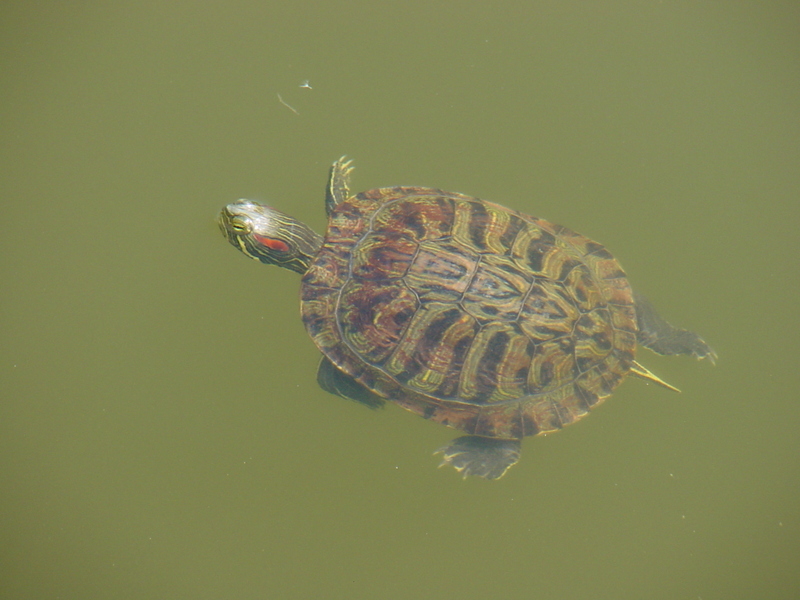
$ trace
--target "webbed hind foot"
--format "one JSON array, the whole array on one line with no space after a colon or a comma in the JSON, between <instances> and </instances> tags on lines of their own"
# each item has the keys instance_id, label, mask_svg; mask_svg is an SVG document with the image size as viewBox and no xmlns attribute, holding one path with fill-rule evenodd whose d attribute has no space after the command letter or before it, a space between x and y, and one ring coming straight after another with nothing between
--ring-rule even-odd
<instances>
[{"instance_id":1,"label":"webbed hind foot","mask_svg":"<svg viewBox=\"0 0 800 600\"><path fill-rule=\"evenodd\" d=\"M441 466L448 464L452 466L465 477L474 476L492 480L502 477L508 469L519 461L521 450L521 440L507 439L500 439L469 435L457 438L447 445L440 448L433 454L443 454Z\"/></svg>"}]
</instances>

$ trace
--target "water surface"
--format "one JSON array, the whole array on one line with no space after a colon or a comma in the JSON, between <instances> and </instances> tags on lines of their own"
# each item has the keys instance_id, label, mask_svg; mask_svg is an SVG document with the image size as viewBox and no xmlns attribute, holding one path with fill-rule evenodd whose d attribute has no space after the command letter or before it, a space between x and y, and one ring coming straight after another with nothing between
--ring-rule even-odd
<instances>
[{"instance_id":1,"label":"water surface","mask_svg":"<svg viewBox=\"0 0 800 600\"><path fill-rule=\"evenodd\" d=\"M798 598L798 570L798 312L799 15L794 3L508 3L500 6L412 3L397 8L369 3L143 3L129 5L6 3L0 12L3 197L0 376L1 596L5 598L400 598L675 599ZM396 408L373 412L321 392L313 379L319 356L298 320L297 275L246 260L220 237L213 219L222 205L242 196L269 202L324 230L323 188L329 162L346 153L357 160L353 186L428 185L481 196L570 227L605 244L620 259L634 283L673 322L699 331L721 355L717 366L642 352L640 360L683 391L682 395L630 380L588 418L552 436L525 440L522 462L499 482L463 481L430 455L455 434Z\"/></svg>"}]
</instances>

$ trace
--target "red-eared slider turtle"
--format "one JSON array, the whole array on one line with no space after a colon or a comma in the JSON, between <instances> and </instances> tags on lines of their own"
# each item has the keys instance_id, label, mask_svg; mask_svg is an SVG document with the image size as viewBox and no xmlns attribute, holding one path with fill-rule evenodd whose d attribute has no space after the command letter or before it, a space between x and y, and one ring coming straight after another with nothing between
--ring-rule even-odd
<instances>
[{"instance_id":1,"label":"red-eared slider turtle","mask_svg":"<svg viewBox=\"0 0 800 600\"><path fill-rule=\"evenodd\" d=\"M575 421L610 395L629 373L673 389L634 360L637 343L661 354L686 354L715 361L716 354L698 335L669 325L644 298L631 291L627 277L615 258L601 245L562 226L462 194L421 187L378 188L349 197L350 163L341 158L331 167L326 196L328 227L324 239L304 224L276 210L245 199L231 204L220 213L220 227L230 242L247 255L262 262L282 266L302 274L301 315L308 332L323 355L317 376L322 389L376 409L389 400L423 417L468 433L440 449L444 461L463 473L495 480L519 460L522 437L554 431Z\"/></svg>"}]
</instances>

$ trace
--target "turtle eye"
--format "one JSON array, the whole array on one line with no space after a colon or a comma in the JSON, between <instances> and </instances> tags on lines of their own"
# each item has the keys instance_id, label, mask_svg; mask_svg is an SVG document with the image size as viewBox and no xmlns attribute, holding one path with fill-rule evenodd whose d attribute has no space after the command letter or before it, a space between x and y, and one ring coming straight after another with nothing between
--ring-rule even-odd
<instances>
[{"instance_id":1,"label":"turtle eye","mask_svg":"<svg viewBox=\"0 0 800 600\"><path fill-rule=\"evenodd\" d=\"M250 228L248 220L238 216L235 216L230 221L230 225L233 230L238 233L249 233Z\"/></svg>"}]
</instances>

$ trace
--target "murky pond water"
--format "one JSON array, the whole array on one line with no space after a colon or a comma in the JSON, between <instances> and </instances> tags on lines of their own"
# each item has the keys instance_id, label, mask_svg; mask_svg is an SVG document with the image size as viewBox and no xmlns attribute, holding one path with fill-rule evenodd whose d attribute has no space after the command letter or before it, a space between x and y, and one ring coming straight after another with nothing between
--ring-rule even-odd
<instances>
[{"instance_id":1,"label":"murky pond water","mask_svg":"<svg viewBox=\"0 0 800 600\"><path fill-rule=\"evenodd\" d=\"M5 598L437 598L790 599L800 594L798 505L798 300L800 109L798 12L793 4L558 3L452 4L288 3L85 5L10 4L1 9L3 203L0 376L0 483L3 487L0 595ZM462 480L430 454L455 434L394 407L376 413L324 393L315 384L318 353L299 322L296 274L247 261L224 241L214 221L219 207L241 196L266 201L324 231L324 183L330 162L345 153L355 159L354 189L403 184L432 186L479 196L560 223L603 243L620 259L632 281L671 321L702 333L721 356L717 365L640 353L641 362L683 390L680 395L631 379L586 419L556 434L525 440L522 462L499 481Z\"/></svg>"}]
</instances>

